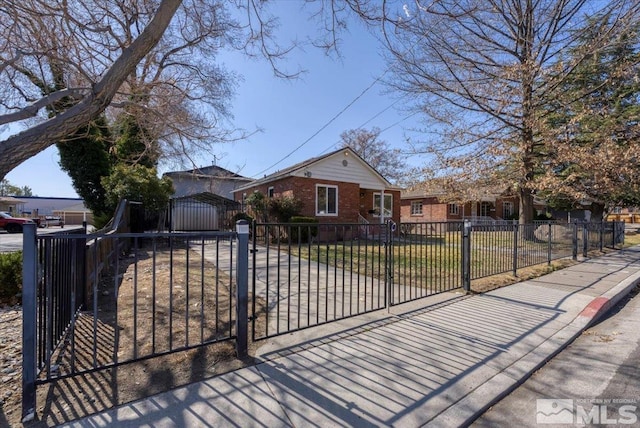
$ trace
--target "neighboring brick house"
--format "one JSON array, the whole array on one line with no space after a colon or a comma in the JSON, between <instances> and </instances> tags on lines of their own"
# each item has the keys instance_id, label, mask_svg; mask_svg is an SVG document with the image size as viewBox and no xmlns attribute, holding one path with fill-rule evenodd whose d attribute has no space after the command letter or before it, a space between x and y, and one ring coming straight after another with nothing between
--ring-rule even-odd
<instances>
[{"instance_id":1,"label":"neighboring brick house","mask_svg":"<svg viewBox=\"0 0 640 428\"><path fill-rule=\"evenodd\" d=\"M378 223L390 218L399 223L400 218L400 189L390 183L356 153L351 148L343 148L328 154L307 160L252 182L234 191L236 201L243 202L252 192L259 191L268 197L291 196L303 202L301 215L316 218L321 223L356 223L361 222ZM381 204L384 209L381 216Z\"/></svg>"},{"instance_id":2,"label":"neighboring brick house","mask_svg":"<svg viewBox=\"0 0 640 428\"><path fill-rule=\"evenodd\" d=\"M636 207L614 207L611 212L606 217L606 221L623 221L626 223L640 223L640 208Z\"/></svg>"},{"instance_id":3,"label":"neighboring brick house","mask_svg":"<svg viewBox=\"0 0 640 428\"><path fill-rule=\"evenodd\" d=\"M476 201L463 203L446 202L444 192L429 192L422 190L412 190L401 193L401 220L405 223L439 222L460 221L470 219L478 221L507 220L516 218L518 209L519 201L517 196L503 195L487 192Z\"/></svg>"}]
</instances>

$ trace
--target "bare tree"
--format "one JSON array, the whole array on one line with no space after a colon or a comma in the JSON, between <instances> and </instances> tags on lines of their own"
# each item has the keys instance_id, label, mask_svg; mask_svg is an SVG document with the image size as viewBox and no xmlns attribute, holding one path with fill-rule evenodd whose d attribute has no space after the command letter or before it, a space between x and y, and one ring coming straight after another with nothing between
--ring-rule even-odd
<instances>
[{"instance_id":1,"label":"bare tree","mask_svg":"<svg viewBox=\"0 0 640 428\"><path fill-rule=\"evenodd\" d=\"M445 173L473 183L482 178L516 189L520 197L520 222L530 222L533 216L533 191L536 171L543 159L545 142L541 137L540 128L546 126L544 106L549 106L555 91L585 57L606 47L616 35L638 20L638 1L591 2L584 0L532 0L510 1L486 0L443 0L408 3L384 2L379 10L372 12L371 2L353 0L354 9L371 23L380 23L393 77L389 82L392 88L411 95L415 102L413 108L421 111L431 131L438 134L437 140L425 142L424 152L433 155L436 161L426 169L435 176ZM588 16L596 15L608 17L589 41L589 49L581 51L583 55L565 59L563 53L580 42L581 31Z\"/></svg>"},{"instance_id":2,"label":"bare tree","mask_svg":"<svg viewBox=\"0 0 640 428\"><path fill-rule=\"evenodd\" d=\"M391 148L387 142L378 138L381 132L379 128L375 127L370 130L362 129L355 129L344 131L340 136L341 140L340 143L341 147L350 147L378 172L387 179L392 182L397 184L404 183L408 173L408 167L405 161L405 157L400 150Z\"/></svg>"},{"instance_id":3,"label":"bare tree","mask_svg":"<svg viewBox=\"0 0 640 428\"><path fill-rule=\"evenodd\" d=\"M217 52L224 47L243 50L247 53L266 56L273 65L286 51L272 41L271 36L275 21L266 14L264 3L253 0L238 0L234 3L221 0L138 0L132 1L108 0L70 1L26 0L1 2L0 10L0 125L15 124L24 129L0 142L0 177L25 160L68 136L103 112L112 119L124 113L133 115L148 132L149 141L162 144L159 150L165 157L188 156L202 150L211 150L213 143L243 136L229 124L228 103L237 78L216 63ZM228 9L235 6L233 12L247 21L238 23ZM290 75L276 69L281 76Z\"/></svg>"},{"instance_id":4,"label":"bare tree","mask_svg":"<svg viewBox=\"0 0 640 428\"><path fill-rule=\"evenodd\" d=\"M57 10L46 1L35 1L7 3L0 16L3 51L0 68L3 74L2 81L9 83L1 88L4 114L0 118L0 124L6 124L38 116L44 108L65 97L71 97L78 102L63 112L56 114L0 142L0 176L4 177L6 173L23 161L43 150L90 121L106 109L127 77L132 74L138 64L158 43L181 3L179 0L163 0L148 23L125 49L110 49L106 39L102 43L105 55L101 58L86 57L67 45L57 46L56 41L60 41L59 35L64 35L63 25L74 20L72 15ZM40 88L29 91L26 86L28 75L19 71L26 66L43 76L51 71L41 61L49 55L57 59L59 63L67 63L67 58L59 53L67 50L79 54L76 63L76 77L84 77L85 81L72 82L66 87L47 91L44 96L39 95ZM101 24L97 16L93 21L84 22L84 32L91 35L108 37L108 27L97 31ZM87 76L82 65L89 63L99 64L111 56L114 57L107 63L103 63L99 73ZM65 5L83 10L83 6L75 2ZM37 40L30 38L35 32L41 32Z\"/></svg>"}]
</instances>

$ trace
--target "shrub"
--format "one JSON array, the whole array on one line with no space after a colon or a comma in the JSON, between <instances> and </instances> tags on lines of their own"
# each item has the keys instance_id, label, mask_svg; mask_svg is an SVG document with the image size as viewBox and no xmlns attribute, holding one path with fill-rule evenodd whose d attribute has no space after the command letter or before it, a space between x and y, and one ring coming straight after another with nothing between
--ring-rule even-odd
<instances>
[{"instance_id":1,"label":"shrub","mask_svg":"<svg viewBox=\"0 0 640 428\"><path fill-rule=\"evenodd\" d=\"M17 252L5 253L0 253L0 302L13 303L13 299L22 291L22 251Z\"/></svg>"},{"instance_id":2,"label":"shrub","mask_svg":"<svg viewBox=\"0 0 640 428\"><path fill-rule=\"evenodd\" d=\"M248 214L243 212L239 212L235 214L229 219L229 223L227 226L228 230L235 230L237 221L242 220L246 220L249 224L250 230L252 229L253 225L254 218Z\"/></svg>"},{"instance_id":3,"label":"shrub","mask_svg":"<svg viewBox=\"0 0 640 428\"><path fill-rule=\"evenodd\" d=\"M318 233L317 219L312 217L296 216L290 217L290 223L309 223L316 224L313 226L298 225L293 225L290 227L291 239L292 242L300 242L304 243L309 241L309 234L315 238Z\"/></svg>"},{"instance_id":4,"label":"shrub","mask_svg":"<svg viewBox=\"0 0 640 428\"><path fill-rule=\"evenodd\" d=\"M247 197L246 201L245 201L251 212L259 221L264 222L268 221L267 209L267 205L268 201L265 195L258 191L256 191Z\"/></svg>"},{"instance_id":5,"label":"shrub","mask_svg":"<svg viewBox=\"0 0 640 428\"><path fill-rule=\"evenodd\" d=\"M239 213L234 214L232 218L231 219L231 223L235 228L235 224L240 220L245 220L252 224L253 220L253 217L246 213L242 212L237 212Z\"/></svg>"},{"instance_id":6,"label":"shrub","mask_svg":"<svg viewBox=\"0 0 640 428\"><path fill-rule=\"evenodd\" d=\"M548 221L553 219L553 216L548 212L545 212L541 213L536 213L535 217L534 215L534 220L539 221Z\"/></svg>"},{"instance_id":7,"label":"shrub","mask_svg":"<svg viewBox=\"0 0 640 428\"><path fill-rule=\"evenodd\" d=\"M271 218L278 222L292 222L291 219L297 216L301 212L303 205L302 201L292 196L280 196L278 197L270 198L267 203L268 212ZM297 218L303 218L302 216Z\"/></svg>"},{"instance_id":8,"label":"shrub","mask_svg":"<svg viewBox=\"0 0 640 428\"><path fill-rule=\"evenodd\" d=\"M96 230L100 230L104 228L109 222L112 218L113 216L112 214L102 213L94 213L93 218L93 225Z\"/></svg>"}]
</instances>

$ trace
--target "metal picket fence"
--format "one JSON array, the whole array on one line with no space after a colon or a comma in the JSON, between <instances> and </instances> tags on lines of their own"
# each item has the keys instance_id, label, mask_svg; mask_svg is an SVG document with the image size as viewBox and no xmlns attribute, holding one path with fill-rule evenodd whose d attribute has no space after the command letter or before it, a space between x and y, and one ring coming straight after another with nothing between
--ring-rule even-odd
<instances>
[{"instance_id":1,"label":"metal picket fence","mask_svg":"<svg viewBox=\"0 0 640 428\"><path fill-rule=\"evenodd\" d=\"M83 230L78 233L37 235L34 227L25 227L23 245L23 417L33 414L35 407L36 387L53 381L226 341L236 340L240 357L246 352L247 297L246 290L248 231L242 239L236 232L145 233L88 234ZM236 315L243 307L238 302L238 295L244 303L244 314ZM236 319L245 319L244 327L236 325ZM244 281L242 290L238 289L238 281ZM244 251L238 253L238 241Z\"/></svg>"},{"instance_id":2,"label":"metal picket fence","mask_svg":"<svg viewBox=\"0 0 640 428\"><path fill-rule=\"evenodd\" d=\"M35 226L23 229L23 417L34 413L36 386L47 382L224 341L235 341L237 356L247 355L250 324L252 340L260 340L374 311L456 289L470 290L472 280L507 272L569 256L587 255L589 251L617 247L624 241L623 223L531 224L504 223L474 226L471 222L380 224L263 224L238 221L235 232L111 233L86 234L85 229L74 233L37 236Z\"/></svg>"},{"instance_id":3,"label":"metal picket fence","mask_svg":"<svg viewBox=\"0 0 640 428\"><path fill-rule=\"evenodd\" d=\"M251 271L253 339L260 340L389 307L435 294L458 289L471 290L471 281L494 275L512 272L514 276L519 269L552 261L607 247L615 248L621 242L620 223L581 223L559 224L550 222L520 225L516 222L497 222L493 224L476 224L468 222L357 224L269 224L253 223ZM257 324L264 325L263 331L256 328Z\"/></svg>"}]
</instances>

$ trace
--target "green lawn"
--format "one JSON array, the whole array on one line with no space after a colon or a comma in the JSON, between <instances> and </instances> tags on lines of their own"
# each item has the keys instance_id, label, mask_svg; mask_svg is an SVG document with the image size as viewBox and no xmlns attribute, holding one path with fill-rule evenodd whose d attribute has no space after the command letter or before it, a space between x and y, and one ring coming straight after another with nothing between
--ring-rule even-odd
<instances>
[{"instance_id":1,"label":"green lawn","mask_svg":"<svg viewBox=\"0 0 640 428\"><path fill-rule=\"evenodd\" d=\"M626 234L624 238L624 246L625 248L637 245L640 245L640 233L635 233L637 234Z\"/></svg>"},{"instance_id":2,"label":"green lawn","mask_svg":"<svg viewBox=\"0 0 640 428\"><path fill-rule=\"evenodd\" d=\"M461 255L462 235L460 231L420 235L407 233L401 238L394 238L392 250L388 251L386 246L375 240L352 240L328 243L292 245L290 250L293 255L341 269L362 274L368 276L382 279L386 273L387 259L392 258L394 270L392 275L396 283L420 287L445 288L461 286ZM478 278L511 271L513 266L514 235L513 231L476 231L472 233L471 248L471 270L472 278ZM517 244L519 266L533 265L546 262L549 247L547 242L526 240L519 237ZM554 243L552 247L553 259L571 255L571 243L558 244Z\"/></svg>"}]
</instances>

